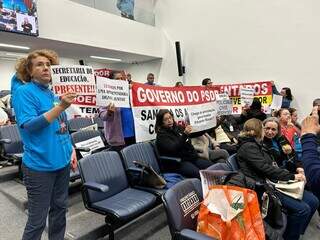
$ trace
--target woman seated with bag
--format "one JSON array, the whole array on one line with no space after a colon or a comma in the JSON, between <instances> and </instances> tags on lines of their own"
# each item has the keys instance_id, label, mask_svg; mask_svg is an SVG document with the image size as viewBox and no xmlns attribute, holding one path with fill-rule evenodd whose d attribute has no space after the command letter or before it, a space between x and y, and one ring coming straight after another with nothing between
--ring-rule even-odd
<instances>
[{"instance_id":1,"label":"woman seated with bag","mask_svg":"<svg viewBox=\"0 0 320 240\"><path fill-rule=\"evenodd\" d=\"M212 165L211 161L204 160L199 158L197 152L192 145L189 136L192 130L192 126L188 125L184 128L176 124L174 120L173 114L167 109L161 109L158 113L156 117L156 123L155 128L157 135L156 140L156 144L160 154L171 157L181 158L182 161L179 163L171 162L161 163L163 168L165 172L174 172L179 173L186 177L195 178L200 178L199 169L205 169Z\"/></svg>"},{"instance_id":2,"label":"woman seated with bag","mask_svg":"<svg viewBox=\"0 0 320 240\"><path fill-rule=\"evenodd\" d=\"M263 145L266 147L273 158L277 163L279 167L286 169L293 173L300 173L304 174L304 171L302 167L302 162L297 159L295 152L290 145L289 141L281 134L281 128L278 119L274 117L270 117L263 121L264 133Z\"/></svg>"},{"instance_id":3,"label":"woman seated with bag","mask_svg":"<svg viewBox=\"0 0 320 240\"><path fill-rule=\"evenodd\" d=\"M284 169L279 168L266 148L262 144L263 134L263 126L261 121L257 119L251 119L245 122L243 130L239 137L239 147L237 155L237 159L241 170L245 175L245 176L253 178L255 181L264 182L268 179L272 181L285 181L292 180L305 181L305 176L301 173L294 174ZM277 191L276 192L280 199L283 206L287 211L288 219L287 227L283 237L289 240L299 240L300 235L304 233L311 219L319 204L318 199L311 193L307 191L304 191L302 200L297 200Z\"/></svg>"}]
</instances>

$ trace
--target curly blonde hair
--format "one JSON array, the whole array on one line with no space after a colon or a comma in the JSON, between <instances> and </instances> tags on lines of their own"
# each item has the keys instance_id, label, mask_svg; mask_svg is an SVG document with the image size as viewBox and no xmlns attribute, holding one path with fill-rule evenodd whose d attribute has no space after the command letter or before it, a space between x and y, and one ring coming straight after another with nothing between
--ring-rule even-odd
<instances>
[{"instance_id":1,"label":"curly blonde hair","mask_svg":"<svg viewBox=\"0 0 320 240\"><path fill-rule=\"evenodd\" d=\"M28 54L27 58L22 58L18 59L18 60L15 67L17 74L18 79L19 79L23 82L30 82L31 78L33 77L29 74L31 74L32 66L32 60L37 57L40 56L45 57L50 61L51 65L58 65L59 63L59 59L58 55L55 51L47 49L42 49L40 50L36 50Z\"/></svg>"}]
</instances>

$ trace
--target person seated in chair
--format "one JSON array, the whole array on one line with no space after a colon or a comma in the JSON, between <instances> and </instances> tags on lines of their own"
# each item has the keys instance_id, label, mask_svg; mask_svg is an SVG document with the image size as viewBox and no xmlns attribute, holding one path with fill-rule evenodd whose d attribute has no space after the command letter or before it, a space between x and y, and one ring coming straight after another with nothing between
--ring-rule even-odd
<instances>
[{"instance_id":1,"label":"person seated in chair","mask_svg":"<svg viewBox=\"0 0 320 240\"><path fill-rule=\"evenodd\" d=\"M289 141L281 134L281 129L280 124L278 119L274 117L270 117L263 121L264 132L263 145L267 148L269 152L277 163L279 167L286 169L293 173L297 172L305 174L302 167L302 163L297 157L294 150L290 145Z\"/></svg>"},{"instance_id":2,"label":"person seated in chair","mask_svg":"<svg viewBox=\"0 0 320 240\"><path fill-rule=\"evenodd\" d=\"M286 181L290 180L305 181L305 177L303 173L291 173L285 169L279 168L277 164L268 151L262 144L262 140L264 135L262 122L259 120L254 118L245 122L243 130L240 134L239 139L239 147L237 155L237 159L241 170L244 175L255 180L255 181L263 183L268 179L275 182L279 181ZM287 211L288 221L286 229L283 236L285 240L298 240L305 231L315 211L317 210L319 203L318 199L310 192L306 191L303 192L303 198L300 200L295 199L278 191L275 191L280 199L283 206Z\"/></svg>"},{"instance_id":3,"label":"person seated in chair","mask_svg":"<svg viewBox=\"0 0 320 240\"><path fill-rule=\"evenodd\" d=\"M193 147L195 148L198 153L198 156L203 159L208 160L209 160L214 163L221 162L226 162L229 156L228 152L224 149L220 149L219 144L207 133L205 133L200 136L191 139Z\"/></svg>"},{"instance_id":4,"label":"person seated in chair","mask_svg":"<svg viewBox=\"0 0 320 240\"><path fill-rule=\"evenodd\" d=\"M156 139L156 144L160 154L161 155L169 156L170 157L181 158L182 161L180 163L170 162L162 163L163 171L170 172L175 172L180 174L186 177L195 178L200 178L199 169L205 169L212 165L212 162L199 158L197 152L191 143L189 136L193 128L189 124L185 128L177 125L174 120L173 114L167 109L161 109L158 113L156 117L156 121L155 128L157 134Z\"/></svg>"}]
</instances>

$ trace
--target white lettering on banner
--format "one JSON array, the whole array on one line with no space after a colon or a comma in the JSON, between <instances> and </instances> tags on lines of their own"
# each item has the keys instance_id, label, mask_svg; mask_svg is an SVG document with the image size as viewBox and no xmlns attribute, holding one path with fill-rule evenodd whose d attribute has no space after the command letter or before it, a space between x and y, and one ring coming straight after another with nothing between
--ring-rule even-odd
<instances>
[{"instance_id":1,"label":"white lettering on banner","mask_svg":"<svg viewBox=\"0 0 320 240\"><path fill-rule=\"evenodd\" d=\"M155 138L155 129L156 115L160 109L168 109L174 117L176 124L184 126L190 124L192 125L193 132L203 131L213 127L216 125L216 101L214 89L206 88L202 86L189 86L180 88L170 87L149 86L137 83L132 85L132 107L134 119L136 141L141 142L151 140ZM193 112L192 116L189 115Z\"/></svg>"},{"instance_id":2,"label":"white lettering on banner","mask_svg":"<svg viewBox=\"0 0 320 240\"><path fill-rule=\"evenodd\" d=\"M228 93L229 96L239 96L240 94L240 90L241 88L254 89L255 95L266 94L270 91L269 90L268 83L255 83L251 84L238 84L224 85L220 86L221 90L221 92Z\"/></svg>"},{"instance_id":3,"label":"white lettering on banner","mask_svg":"<svg viewBox=\"0 0 320 240\"><path fill-rule=\"evenodd\" d=\"M137 97L140 103L149 102L155 102L174 103L183 103L185 100L183 93L184 92L178 91L170 91L162 90L148 89L138 88L137 91Z\"/></svg>"},{"instance_id":4,"label":"white lettering on banner","mask_svg":"<svg viewBox=\"0 0 320 240\"><path fill-rule=\"evenodd\" d=\"M216 104L210 103L205 104L197 105L197 107L187 106L176 107L178 106L171 107L165 107L167 109L173 114L176 123L183 126L186 124L191 124L194 132L205 130L214 127L216 124ZM155 129L156 116L160 109L163 109L164 107L156 107L137 107L133 108L134 121L135 129L136 141L139 142L148 141L156 138ZM187 119L190 118L190 123L186 123ZM190 113L194 113L194 115L190 117Z\"/></svg>"},{"instance_id":5,"label":"white lettering on banner","mask_svg":"<svg viewBox=\"0 0 320 240\"><path fill-rule=\"evenodd\" d=\"M180 204L181 208L184 213L184 217L196 209L200 204L199 198L198 198L197 194L193 191L187 194L187 195L180 199ZM195 217L194 215L193 218Z\"/></svg>"},{"instance_id":6,"label":"white lettering on banner","mask_svg":"<svg viewBox=\"0 0 320 240\"><path fill-rule=\"evenodd\" d=\"M148 141L156 138L155 128L156 116L161 107L135 107L137 108L133 108L133 112L135 129L135 133L136 141L141 142ZM179 125L184 125L185 123L185 112L187 111L186 107L169 107L171 108L166 107L173 115L175 119L175 122Z\"/></svg>"},{"instance_id":7,"label":"white lettering on banner","mask_svg":"<svg viewBox=\"0 0 320 240\"><path fill-rule=\"evenodd\" d=\"M91 154L92 151L102 148L106 147L105 146L103 142L103 141L100 136L98 136L81 142L75 143L75 146L81 148L79 147L85 148L89 148L90 150L90 152L86 152L80 151L80 153L83 157Z\"/></svg>"}]
</instances>

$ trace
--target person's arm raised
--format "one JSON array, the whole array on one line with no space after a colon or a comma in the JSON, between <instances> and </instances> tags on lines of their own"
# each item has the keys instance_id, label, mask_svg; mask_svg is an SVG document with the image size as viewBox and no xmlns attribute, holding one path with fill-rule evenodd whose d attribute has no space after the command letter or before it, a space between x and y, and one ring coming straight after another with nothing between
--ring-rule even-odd
<instances>
[{"instance_id":1,"label":"person's arm raised","mask_svg":"<svg viewBox=\"0 0 320 240\"><path fill-rule=\"evenodd\" d=\"M60 97L60 103L52 108L52 109L45 113L44 114L45 119L50 123L54 121L60 114L70 106L76 97L78 95L75 93L66 93Z\"/></svg>"}]
</instances>

